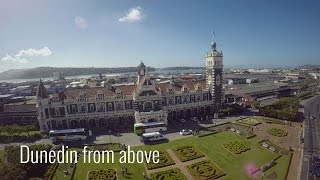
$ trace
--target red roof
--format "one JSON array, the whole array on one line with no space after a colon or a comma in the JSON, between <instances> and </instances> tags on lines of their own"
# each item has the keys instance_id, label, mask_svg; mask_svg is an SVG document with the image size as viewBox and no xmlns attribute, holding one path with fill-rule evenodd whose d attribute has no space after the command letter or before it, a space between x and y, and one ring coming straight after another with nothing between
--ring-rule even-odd
<instances>
[{"instance_id":1,"label":"red roof","mask_svg":"<svg viewBox=\"0 0 320 180\"><path fill-rule=\"evenodd\" d=\"M15 105L11 105L5 104L3 108L4 110L4 112L30 112L37 111L36 104L27 104Z\"/></svg>"}]
</instances>

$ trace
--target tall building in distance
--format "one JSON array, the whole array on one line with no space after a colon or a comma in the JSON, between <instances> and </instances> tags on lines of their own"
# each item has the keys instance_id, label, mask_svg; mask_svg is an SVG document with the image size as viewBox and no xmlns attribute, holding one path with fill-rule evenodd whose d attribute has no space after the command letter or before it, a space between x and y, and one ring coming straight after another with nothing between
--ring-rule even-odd
<instances>
[{"instance_id":1,"label":"tall building in distance","mask_svg":"<svg viewBox=\"0 0 320 180\"><path fill-rule=\"evenodd\" d=\"M205 58L206 62L206 87L209 91L211 94L213 98L215 109L215 118L217 118L217 115L222 103L223 97L223 55L222 51L217 51L215 36L214 31L213 34L213 38L211 44L210 51L208 52L207 53Z\"/></svg>"}]
</instances>

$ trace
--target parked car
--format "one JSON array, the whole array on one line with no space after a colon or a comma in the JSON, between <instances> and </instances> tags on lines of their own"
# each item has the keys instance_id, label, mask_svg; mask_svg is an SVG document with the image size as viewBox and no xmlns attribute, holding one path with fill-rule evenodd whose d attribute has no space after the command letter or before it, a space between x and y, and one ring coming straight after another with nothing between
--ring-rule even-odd
<instances>
[{"instance_id":1,"label":"parked car","mask_svg":"<svg viewBox=\"0 0 320 180\"><path fill-rule=\"evenodd\" d=\"M193 131L190 129L182 129L180 132L181 135L188 135L192 134Z\"/></svg>"},{"instance_id":2,"label":"parked car","mask_svg":"<svg viewBox=\"0 0 320 180\"><path fill-rule=\"evenodd\" d=\"M184 119L180 119L180 122L185 123L187 121Z\"/></svg>"},{"instance_id":3,"label":"parked car","mask_svg":"<svg viewBox=\"0 0 320 180\"><path fill-rule=\"evenodd\" d=\"M311 119L315 119L315 117L311 115L310 118Z\"/></svg>"}]
</instances>

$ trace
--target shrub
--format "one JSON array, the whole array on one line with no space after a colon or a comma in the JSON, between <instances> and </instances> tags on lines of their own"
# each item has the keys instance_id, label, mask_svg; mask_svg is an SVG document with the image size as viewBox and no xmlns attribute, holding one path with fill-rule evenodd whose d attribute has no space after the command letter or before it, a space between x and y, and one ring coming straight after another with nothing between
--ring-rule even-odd
<instances>
[{"instance_id":1,"label":"shrub","mask_svg":"<svg viewBox=\"0 0 320 180\"><path fill-rule=\"evenodd\" d=\"M239 141L233 141L235 142L230 142L226 144L223 145L223 147L224 147L230 151L231 152L235 154L240 154L247 151L248 150L250 150L250 147L243 143L237 142Z\"/></svg>"},{"instance_id":2,"label":"shrub","mask_svg":"<svg viewBox=\"0 0 320 180\"><path fill-rule=\"evenodd\" d=\"M191 145L187 145L185 146L181 146L173 150L173 151L180 161L184 162L195 159L202 157L204 157L204 153L203 155L198 149Z\"/></svg>"},{"instance_id":3,"label":"shrub","mask_svg":"<svg viewBox=\"0 0 320 180\"><path fill-rule=\"evenodd\" d=\"M93 171L89 171L88 178L88 180L116 180L117 178L117 174L115 170L113 169L107 169L105 170L99 170Z\"/></svg>"},{"instance_id":4,"label":"shrub","mask_svg":"<svg viewBox=\"0 0 320 180\"><path fill-rule=\"evenodd\" d=\"M267 132L271 135L279 137L282 137L287 136L288 132L282 129L274 128L270 128L272 129L268 129Z\"/></svg>"},{"instance_id":5,"label":"shrub","mask_svg":"<svg viewBox=\"0 0 320 180\"><path fill-rule=\"evenodd\" d=\"M187 180L187 179L181 171L180 169L176 168L172 169L170 169L165 171L155 172L157 173L152 173L150 176L152 180L173 180L171 179L178 180Z\"/></svg>"},{"instance_id":6,"label":"shrub","mask_svg":"<svg viewBox=\"0 0 320 180\"><path fill-rule=\"evenodd\" d=\"M151 162L146 164L146 166L148 170L164 167L168 166L173 165L175 164L171 157L170 156L166 151L159 151L159 163L153 163Z\"/></svg>"},{"instance_id":7,"label":"shrub","mask_svg":"<svg viewBox=\"0 0 320 180\"><path fill-rule=\"evenodd\" d=\"M206 161L201 161L187 166L187 168L190 173L194 178L198 180L205 179L217 179L225 175L226 174L211 161L209 160L204 160Z\"/></svg>"}]
</instances>

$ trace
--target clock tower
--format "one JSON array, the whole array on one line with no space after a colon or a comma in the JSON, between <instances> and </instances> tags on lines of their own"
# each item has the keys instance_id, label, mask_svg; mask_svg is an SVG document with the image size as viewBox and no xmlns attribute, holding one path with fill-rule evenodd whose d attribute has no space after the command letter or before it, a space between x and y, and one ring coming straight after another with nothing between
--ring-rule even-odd
<instances>
[{"instance_id":1,"label":"clock tower","mask_svg":"<svg viewBox=\"0 0 320 180\"><path fill-rule=\"evenodd\" d=\"M140 65L138 67L138 79L137 83L139 84L141 80L146 74L146 67L142 61L141 61Z\"/></svg>"},{"instance_id":2,"label":"clock tower","mask_svg":"<svg viewBox=\"0 0 320 180\"><path fill-rule=\"evenodd\" d=\"M223 55L222 51L218 52L216 46L216 42L214 32L213 35L213 39L211 43L210 50L206 55L205 59L206 61L206 88L208 89L212 96L213 102L214 100L215 114L215 118L217 118L217 114L220 108L223 98L223 92L222 88L223 86Z\"/></svg>"}]
</instances>

